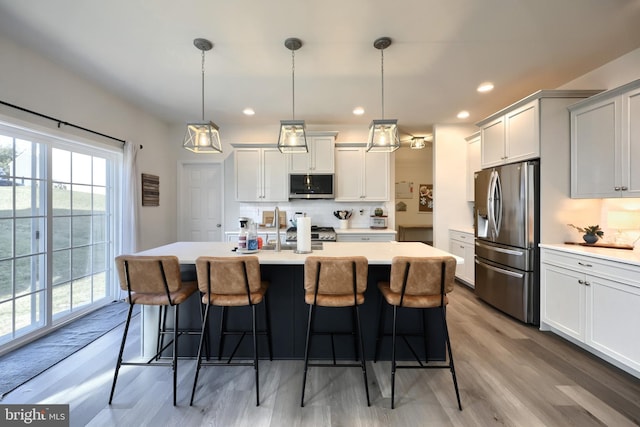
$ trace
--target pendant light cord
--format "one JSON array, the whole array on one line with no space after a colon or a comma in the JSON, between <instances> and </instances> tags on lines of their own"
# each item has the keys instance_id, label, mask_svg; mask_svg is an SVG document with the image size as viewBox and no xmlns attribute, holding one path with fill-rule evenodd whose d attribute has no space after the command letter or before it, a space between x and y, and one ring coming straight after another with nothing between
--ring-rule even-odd
<instances>
[{"instance_id":1,"label":"pendant light cord","mask_svg":"<svg viewBox=\"0 0 640 427\"><path fill-rule=\"evenodd\" d=\"M202 50L202 121L204 122L204 94L205 74L205 52L206 51Z\"/></svg>"},{"instance_id":2,"label":"pendant light cord","mask_svg":"<svg viewBox=\"0 0 640 427\"><path fill-rule=\"evenodd\" d=\"M292 120L295 120L295 50L291 49L292 55Z\"/></svg>"},{"instance_id":3,"label":"pendant light cord","mask_svg":"<svg viewBox=\"0 0 640 427\"><path fill-rule=\"evenodd\" d=\"M384 119L384 49L380 49L381 55L381 91L382 97L381 95L382 103L382 119Z\"/></svg>"}]
</instances>

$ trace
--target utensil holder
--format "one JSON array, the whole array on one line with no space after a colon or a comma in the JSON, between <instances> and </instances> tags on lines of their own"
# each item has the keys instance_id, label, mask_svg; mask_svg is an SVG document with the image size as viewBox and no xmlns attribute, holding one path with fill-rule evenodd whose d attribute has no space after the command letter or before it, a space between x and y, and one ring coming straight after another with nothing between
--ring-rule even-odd
<instances>
[{"instance_id":1,"label":"utensil holder","mask_svg":"<svg viewBox=\"0 0 640 427\"><path fill-rule=\"evenodd\" d=\"M342 229L348 229L349 227L349 220L347 219L343 219L339 220L339 228Z\"/></svg>"}]
</instances>

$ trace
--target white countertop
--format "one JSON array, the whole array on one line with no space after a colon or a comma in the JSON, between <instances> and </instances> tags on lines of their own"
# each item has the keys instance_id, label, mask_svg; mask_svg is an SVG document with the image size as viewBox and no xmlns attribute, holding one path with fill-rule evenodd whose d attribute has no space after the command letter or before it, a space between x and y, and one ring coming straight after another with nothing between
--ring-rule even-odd
<instances>
[{"instance_id":1,"label":"white countertop","mask_svg":"<svg viewBox=\"0 0 640 427\"><path fill-rule=\"evenodd\" d=\"M545 248L559 250L565 252L581 255L587 255L606 260L618 262L622 262L635 265L640 267L640 251L633 250L605 248L594 246L586 246L574 244L539 244L540 248Z\"/></svg>"},{"instance_id":2,"label":"white countertop","mask_svg":"<svg viewBox=\"0 0 640 427\"><path fill-rule=\"evenodd\" d=\"M350 228L346 229L334 228L337 235L338 234L397 234L396 230L387 228L383 229L361 228Z\"/></svg>"},{"instance_id":3,"label":"white countertop","mask_svg":"<svg viewBox=\"0 0 640 427\"><path fill-rule=\"evenodd\" d=\"M256 254L259 258L261 264L281 264L286 265L303 264L308 255L320 256L349 256L358 255L365 256L370 264L390 265L393 256L406 256L427 257L452 256L456 259L458 264L462 264L464 260L445 251L417 242L323 242L323 250L315 250L310 254L297 254L290 250L283 250L279 252L271 251L258 251ZM182 264L194 264L196 259L201 255L216 256L236 256L236 252L231 251L237 246L233 243L221 242L177 242L140 252L136 255L176 255Z\"/></svg>"}]
</instances>

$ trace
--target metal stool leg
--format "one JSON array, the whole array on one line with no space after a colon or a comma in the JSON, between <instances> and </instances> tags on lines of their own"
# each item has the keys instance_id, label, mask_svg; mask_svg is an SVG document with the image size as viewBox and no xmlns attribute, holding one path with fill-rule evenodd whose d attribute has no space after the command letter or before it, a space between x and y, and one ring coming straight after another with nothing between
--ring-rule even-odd
<instances>
[{"instance_id":1,"label":"metal stool leg","mask_svg":"<svg viewBox=\"0 0 640 427\"><path fill-rule=\"evenodd\" d=\"M459 410L462 410L460 396L455 371L453 358L446 319L446 308L442 306L441 310L443 325L448 353L449 359L449 364L454 384Z\"/></svg>"},{"instance_id":2,"label":"metal stool leg","mask_svg":"<svg viewBox=\"0 0 640 427\"><path fill-rule=\"evenodd\" d=\"M256 406L259 406L260 401L259 398L259 368L258 361L257 338L257 334L256 330L257 326L256 319L256 306L251 304L252 312L252 328L253 336L254 358L255 384L256 384Z\"/></svg>"},{"instance_id":3,"label":"metal stool leg","mask_svg":"<svg viewBox=\"0 0 640 427\"><path fill-rule=\"evenodd\" d=\"M172 363L173 375L173 406L176 406L176 400L177 378L177 374L178 348L178 336L179 338L178 327L179 323L178 319L179 315L179 304L174 306L173 345L173 359Z\"/></svg>"},{"instance_id":4,"label":"metal stool leg","mask_svg":"<svg viewBox=\"0 0 640 427\"><path fill-rule=\"evenodd\" d=\"M196 369L190 402L190 407L193 403L198 378L201 365L201 355L204 339L205 341L205 332L207 328L207 324L208 320L210 304L206 304L201 331L201 335L198 348L197 360L197 364Z\"/></svg>"},{"instance_id":5,"label":"metal stool leg","mask_svg":"<svg viewBox=\"0 0 640 427\"><path fill-rule=\"evenodd\" d=\"M392 368L391 374L392 378L391 391L391 409L394 409L395 387L396 362L396 330L397 310L397 306L393 306L393 319L392 342L392 355L391 370Z\"/></svg>"},{"instance_id":6,"label":"metal stool leg","mask_svg":"<svg viewBox=\"0 0 640 427\"><path fill-rule=\"evenodd\" d=\"M357 325L357 332L360 345L360 358L363 375L365 387L367 402L367 406L371 406L370 403L367 374L366 367L366 362L364 352L364 345L362 337L362 332L359 312L358 305L354 306L355 310L355 314Z\"/></svg>"},{"instance_id":7,"label":"metal stool leg","mask_svg":"<svg viewBox=\"0 0 640 427\"><path fill-rule=\"evenodd\" d=\"M122 340L117 360L117 364L115 369L113 382L108 403L111 405L116 385L118 374L122 363L123 353L125 346L127 336L134 304L130 304L126 321Z\"/></svg>"},{"instance_id":8,"label":"metal stool leg","mask_svg":"<svg viewBox=\"0 0 640 427\"><path fill-rule=\"evenodd\" d=\"M267 300L266 293L264 298L263 303L265 307L266 326L267 344L268 344L269 360L271 361L273 360L272 347L271 329L270 316L269 305Z\"/></svg>"},{"instance_id":9,"label":"metal stool leg","mask_svg":"<svg viewBox=\"0 0 640 427\"><path fill-rule=\"evenodd\" d=\"M314 309L314 305L309 305L309 311L307 331L306 337L305 350L304 368L302 388L301 401L301 407L304 407L304 398L308 366L309 352L312 333L311 331L313 322Z\"/></svg>"},{"instance_id":10,"label":"metal stool leg","mask_svg":"<svg viewBox=\"0 0 640 427\"><path fill-rule=\"evenodd\" d=\"M221 360L221 357L224 343L225 339L226 323L227 312L226 311L226 307L223 306L221 309L221 315L220 332L218 344L218 360Z\"/></svg>"},{"instance_id":11,"label":"metal stool leg","mask_svg":"<svg viewBox=\"0 0 640 427\"><path fill-rule=\"evenodd\" d=\"M384 303L384 298L380 296L379 313L378 331L376 341L376 346L374 356L374 363L377 361L379 354L382 338L383 340L385 322L386 306Z\"/></svg>"}]
</instances>

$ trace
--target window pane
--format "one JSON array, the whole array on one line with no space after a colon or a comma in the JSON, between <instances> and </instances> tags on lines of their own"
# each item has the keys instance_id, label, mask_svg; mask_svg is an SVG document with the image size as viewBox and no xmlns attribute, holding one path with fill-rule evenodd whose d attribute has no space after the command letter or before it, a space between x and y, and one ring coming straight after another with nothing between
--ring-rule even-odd
<instances>
[{"instance_id":1,"label":"window pane","mask_svg":"<svg viewBox=\"0 0 640 427\"><path fill-rule=\"evenodd\" d=\"M13 297L13 260L8 260L6 261L0 261L0 301Z\"/></svg>"},{"instance_id":2,"label":"window pane","mask_svg":"<svg viewBox=\"0 0 640 427\"><path fill-rule=\"evenodd\" d=\"M72 153L72 182L75 184L84 184L91 185L92 181L92 160L91 156L83 154L77 153Z\"/></svg>"},{"instance_id":3,"label":"window pane","mask_svg":"<svg viewBox=\"0 0 640 427\"><path fill-rule=\"evenodd\" d=\"M72 246L75 247L83 245L87 245L91 243L92 230L91 223L91 216L76 216L72 218Z\"/></svg>"},{"instance_id":4,"label":"window pane","mask_svg":"<svg viewBox=\"0 0 640 427\"><path fill-rule=\"evenodd\" d=\"M94 274L93 279L93 301L97 301L108 296L108 289L106 285L106 273L102 272L104 273Z\"/></svg>"},{"instance_id":5,"label":"window pane","mask_svg":"<svg viewBox=\"0 0 640 427\"><path fill-rule=\"evenodd\" d=\"M93 272L101 272L106 270L107 265L107 261L106 257L108 252L108 244L101 244L99 245L93 245Z\"/></svg>"},{"instance_id":6,"label":"window pane","mask_svg":"<svg viewBox=\"0 0 640 427\"><path fill-rule=\"evenodd\" d=\"M73 281L72 288L73 289L72 296L72 306L74 310L80 306L88 304L92 301L91 277L87 277L77 280Z\"/></svg>"},{"instance_id":7,"label":"window pane","mask_svg":"<svg viewBox=\"0 0 640 427\"><path fill-rule=\"evenodd\" d=\"M5 259L13 256L13 227L14 221L11 219L0 219L0 259Z\"/></svg>"},{"instance_id":8,"label":"window pane","mask_svg":"<svg viewBox=\"0 0 640 427\"><path fill-rule=\"evenodd\" d=\"M34 143L26 140L16 139L14 176L18 178L16 181L16 185L23 185L22 178L41 178L39 164L41 160L42 153L41 152L42 148L40 144Z\"/></svg>"},{"instance_id":9,"label":"window pane","mask_svg":"<svg viewBox=\"0 0 640 427\"><path fill-rule=\"evenodd\" d=\"M52 180L58 182L67 184L71 182L71 152L54 148L52 150Z\"/></svg>"},{"instance_id":10,"label":"window pane","mask_svg":"<svg viewBox=\"0 0 640 427\"><path fill-rule=\"evenodd\" d=\"M44 277L39 281L41 262L41 255L36 255L28 257L15 259L15 295L17 296L34 291L41 287L44 283Z\"/></svg>"},{"instance_id":11,"label":"window pane","mask_svg":"<svg viewBox=\"0 0 640 427\"><path fill-rule=\"evenodd\" d=\"M31 216L42 215L40 208L40 184L38 181L28 179L24 181L24 185L15 186L15 202L16 216Z\"/></svg>"},{"instance_id":12,"label":"window pane","mask_svg":"<svg viewBox=\"0 0 640 427\"><path fill-rule=\"evenodd\" d=\"M53 264L52 281L53 285L57 284L67 282L71 279L70 273L71 269L71 254L70 250L65 250L63 251L55 251L52 255Z\"/></svg>"},{"instance_id":13,"label":"window pane","mask_svg":"<svg viewBox=\"0 0 640 427\"><path fill-rule=\"evenodd\" d=\"M106 229L107 225L107 218L104 216L93 216L93 238L92 243L98 243L106 241L107 231Z\"/></svg>"},{"instance_id":14,"label":"window pane","mask_svg":"<svg viewBox=\"0 0 640 427\"><path fill-rule=\"evenodd\" d=\"M43 299L41 292L40 292L15 299L15 328L16 332L23 330L22 332L25 333L34 328L43 324L44 314L43 312L44 308L42 303Z\"/></svg>"},{"instance_id":15,"label":"window pane","mask_svg":"<svg viewBox=\"0 0 640 427\"><path fill-rule=\"evenodd\" d=\"M106 188L102 187L93 187L93 210L94 214L101 214L106 213L106 198L105 196Z\"/></svg>"},{"instance_id":16,"label":"window pane","mask_svg":"<svg viewBox=\"0 0 640 427\"><path fill-rule=\"evenodd\" d=\"M13 300L11 300L0 304L0 342L8 341L12 338L13 326Z\"/></svg>"},{"instance_id":17,"label":"window pane","mask_svg":"<svg viewBox=\"0 0 640 427\"><path fill-rule=\"evenodd\" d=\"M14 210L13 197L14 187L9 182L9 186L4 185L5 181L0 177L0 217L12 217L14 213L13 208Z\"/></svg>"},{"instance_id":18,"label":"window pane","mask_svg":"<svg viewBox=\"0 0 640 427\"><path fill-rule=\"evenodd\" d=\"M72 278L77 278L88 275L90 273L91 263L91 247L83 247L81 248L76 248L72 249Z\"/></svg>"},{"instance_id":19,"label":"window pane","mask_svg":"<svg viewBox=\"0 0 640 427\"><path fill-rule=\"evenodd\" d=\"M107 171L106 170L107 163L106 159L94 157L93 160L93 185L100 186L106 186Z\"/></svg>"},{"instance_id":20,"label":"window pane","mask_svg":"<svg viewBox=\"0 0 640 427\"><path fill-rule=\"evenodd\" d=\"M52 192L52 201L53 215L69 215L71 212L71 193L70 189L71 187L69 184L55 183L54 182Z\"/></svg>"},{"instance_id":21,"label":"window pane","mask_svg":"<svg viewBox=\"0 0 640 427\"><path fill-rule=\"evenodd\" d=\"M72 187L72 203L73 215L90 214L92 209L91 202L91 196L92 191L91 186L81 185L77 185L73 184Z\"/></svg>"},{"instance_id":22,"label":"window pane","mask_svg":"<svg viewBox=\"0 0 640 427\"><path fill-rule=\"evenodd\" d=\"M52 297L52 310L53 316L59 315L70 311L70 303L71 299L70 294L70 284L66 284L62 285L58 285L53 288Z\"/></svg>"},{"instance_id":23,"label":"window pane","mask_svg":"<svg viewBox=\"0 0 640 427\"><path fill-rule=\"evenodd\" d=\"M44 229L44 219L40 218L19 218L15 220L16 250L16 256L20 256L43 252L44 248L43 244L44 240L44 235L39 231Z\"/></svg>"},{"instance_id":24,"label":"window pane","mask_svg":"<svg viewBox=\"0 0 640 427\"><path fill-rule=\"evenodd\" d=\"M60 249L70 248L71 244L71 217L54 217L52 221L53 250Z\"/></svg>"}]
</instances>

